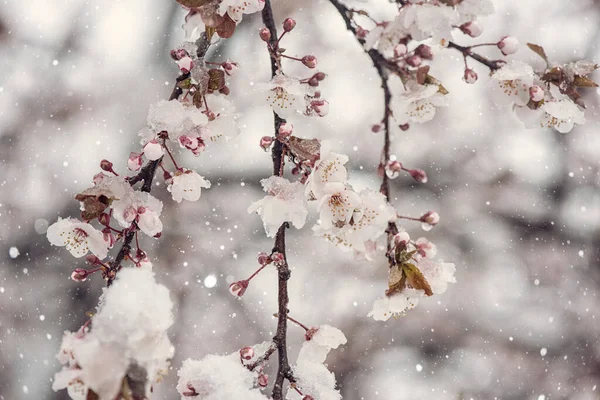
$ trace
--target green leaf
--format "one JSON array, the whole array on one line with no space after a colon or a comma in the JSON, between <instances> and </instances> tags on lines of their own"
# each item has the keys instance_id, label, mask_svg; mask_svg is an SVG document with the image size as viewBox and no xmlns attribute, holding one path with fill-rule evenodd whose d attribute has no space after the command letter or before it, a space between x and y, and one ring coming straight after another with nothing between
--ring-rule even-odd
<instances>
[{"instance_id":1,"label":"green leaf","mask_svg":"<svg viewBox=\"0 0 600 400\"><path fill-rule=\"evenodd\" d=\"M432 296L433 294L432 290L429 284L419 269L413 264L409 263L402 264L402 269L406 278L406 282L416 289L424 290L427 296Z\"/></svg>"}]
</instances>

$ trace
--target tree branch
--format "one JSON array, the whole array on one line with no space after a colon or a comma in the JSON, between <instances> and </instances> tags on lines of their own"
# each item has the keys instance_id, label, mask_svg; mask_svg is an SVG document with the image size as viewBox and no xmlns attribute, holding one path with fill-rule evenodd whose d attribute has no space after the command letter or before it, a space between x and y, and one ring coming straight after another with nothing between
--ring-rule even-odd
<instances>
[{"instance_id":1,"label":"tree branch","mask_svg":"<svg viewBox=\"0 0 600 400\"><path fill-rule=\"evenodd\" d=\"M281 225L276 235L273 252L278 252L282 254L284 258L283 263L278 266L278 321L276 334L273 340L277 346L278 354L278 370L272 394L273 400L283 400L283 386L285 379L293 381L293 377L289 363L287 351L287 325L288 303L289 302L287 281L289 280L291 273L287 261L285 242L285 231L289 225L285 223ZM262 13L262 19L264 24L269 30L271 35L270 42L270 49L275 49L278 36L270 0L266 0ZM277 140L274 144L272 150L273 172L274 176L282 176L284 164L283 155L283 144ZM277 54L272 54L269 50L271 63L271 76L274 77L278 72ZM279 128L285 121L274 112L274 121L275 137L278 134Z\"/></svg>"},{"instance_id":2,"label":"tree branch","mask_svg":"<svg viewBox=\"0 0 600 400\"><path fill-rule=\"evenodd\" d=\"M498 70L502 66L496 61L487 59L487 58L479 54L472 51L470 47L461 46L453 42L449 42L448 48L452 48L457 50L461 52L464 57L469 57L487 67L492 71Z\"/></svg>"}]
</instances>

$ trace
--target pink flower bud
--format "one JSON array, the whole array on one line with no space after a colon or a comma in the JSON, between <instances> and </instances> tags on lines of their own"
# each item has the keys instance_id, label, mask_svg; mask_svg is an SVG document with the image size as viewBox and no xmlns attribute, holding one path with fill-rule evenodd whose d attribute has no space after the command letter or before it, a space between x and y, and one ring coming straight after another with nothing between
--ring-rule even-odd
<instances>
[{"instance_id":1,"label":"pink flower bud","mask_svg":"<svg viewBox=\"0 0 600 400\"><path fill-rule=\"evenodd\" d=\"M382 128L383 130L383 124L379 123L380 124L375 124L371 127L371 131L374 133L377 133L381 131Z\"/></svg>"},{"instance_id":2,"label":"pink flower bud","mask_svg":"<svg viewBox=\"0 0 600 400\"><path fill-rule=\"evenodd\" d=\"M271 145L273 141L273 138L268 136L265 136L261 138L260 143L260 147L267 151Z\"/></svg>"},{"instance_id":3,"label":"pink flower bud","mask_svg":"<svg viewBox=\"0 0 600 400\"><path fill-rule=\"evenodd\" d=\"M185 57L189 57L189 53L184 49L180 48L181 49L177 49L171 50L171 57L176 61L180 60Z\"/></svg>"},{"instance_id":4,"label":"pink flower bud","mask_svg":"<svg viewBox=\"0 0 600 400\"><path fill-rule=\"evenodd\" d=\"M394 47L394 56L397 58L404 57L402 56L406 55L408 50L406 45L402 43L400 43Z\"/></svg>"},{"instance_id":5,"label":"pink flower bud","mask_svg":"<svg viewBox=\"0 0 600 400\"><path fill-rule=\"evenodd\" d=\"M189 73L192 69L194 65L193 61L189 56L185 56L177 61L178 66L181 72L185 74Z\"/></svg>"},{"instance_id":6,"label":"pink flower bud","mask_svg":"<svg viewBox=\"0 0 600 400\"><path fill-rule=\"evenodd\" d=\"M145 155L147 159L153 161L157 160L162 157L164 153L162 145L155 139L153 139L144 146L143 150Z\"/></svg>"},{"instance_id":7,"label":"pink flower bud","mask_svg":"<svg viewBox=\"0 0 600 400\"><path fill-rule=\"evenodd\" d=\"M313 75L308 81L309 86L314 87L318 87L319 85L319 81Z\"/></svg>"},{"instance_id":8,"label":"pink flower bud","mask_svg":"<svg viewBox=\"0 0 600 400\"><path fill-rule=\"evenodd\" d=\"M322 81L326 78L326 74L322 72L318 72L312 76L318 80L318 81Z\"/></svg>"},{"instance_id":9,"label":"pink flower bud","mask_svg":"<svg viewBox=\"0 0 600 400\"><path fill-rule=\"evenodd\" d=\"M434 226L439 222L440 218L439 214L437 212L433 211L428 211L428 212L421 216L420 218L421 222L427 223L428 224Z\"/></svg>"},{"instance_id":10,"label":"pink flower bud","mask_svg":"<svg viewBox=\"0 0 600 400\"><path fill-rule=\"evenodd\" d=\"M283 265L285 262L285 258L283 254L279 252L276 252L272 254L271 258L273 262L277 265Z\"/></svg>"},{"instance_id":11,"label":"pink flower bud","mask_svg":"<svg viewBox=\"0 0 600 400\"><path fill-rule=\"evenodd\" d=\"M411 169L410 171L409 169L409 174L417 181L421 183L427 183L428 179L427 175L426 175L425 171L424 171L420 169Z\"/></svg>"},{"instance_id":12,"label":"pink flower bud","mask_svg":"<svg viewBox=\"0 0 600 400\"><path fill-rule=\"evenodd\" d=\"M230 94L230 90L229 87L225 86L220 89L219 90L220 93L226 95L226 96Z\"/></svg>"},{"instance_id":13,"label":"pink flower bud","mask_svg":"<svg viewBox=\"0 0 600 400\"><path fill-rule=\"evenodd\" d=\"M433 58L433 53L431 47L427 45L423 44L420 44L415 50L415 54L419 56L423 59L430 60Z\"/></svg>"},{"instance_id":14,"label":"pink flower bud","mask_svg":"<svg viewBox=\"0 0 600 400\"><path fill-rule=\"evenodd\" d=\"M411 56L406 59L407 64L413 67L417 67L421 65L422 62L422 58L418 55L417 56L416 54Z\"/></svg>"},{"instance_id":15,"label":"pink flower bud","mask_svg":"<svg viewBox=\"0 0 600 400\"><path fill-rule=\"evenodd\" d=\"M317 327L312 327L308 329L305 334L305 339L306 341L310 341L318 331L320 329Z\"/></svg>"},{"instance_id":16,"label":"pink flower bud","mask_svg":"<svg viewBox=\"0 0 600 400\"><path fill-rule=\"evenodd\" d=\"M264 252L260 252L258 255L258 263L261 265L265 265L271 262L271 259L268 254Z\"/></svg>"},{"instance_id":17,"label":"pink flower bud","mask_svg":"<svg viewBox=\"0 0 600 400\"><path fill-rule=\"evenodd\" d=\"M266 387L268 384L268 375L261 373L258 377L257 379L258 385L262 387Z\"/></svg>"},{"instance_id":18,"label":"pink flower bud","mask_svg":"<svg viewBox=\"0 0 600 400\"><path fill-rule=\"evenodd\" d=\"M252 347L244 347L239 351L240 355L241 358L245 360L249 360L253 358L254 354L254 351Z\"/></svg>"},{"instance_id":19,"label":"pink flower bud","mask_svg":"<svg viewBox=\"0 0 600 400\"><path fill-rule=\"evenodd\" d=\"M293 129L293 125L289 123L283 123L285 124L281 124L278 130L278 139L283 140L287 138L292 135Z\"/></svg>"},{"instance_id":20,"label":"pink flower bud","mask_svg":"<svg viewBox=\"0 0 600 400\"><path fill-rule=\"evenodd\" d=\"M368 33L368 30L366 30L363 28L359 26L356 29L356 34L357 38L362 39L364 39Z\"/></svg>"},{"instance_id":21,"label":"pink flower bud","mask_svg":"<svg viewBox=\"0 0 600 400\"><path fill-rule=\"evenodd\" d=\"M483 31L483 27L482 26L479 22L475 21L470 21L460 26L461 31L466 34L472 37L476 37L480 36Z\"/></svg>"},{"instance_id":22,"label":"pink flower bud","mask_svg":"<svg viewBox=\"0 0 600 400\"><path fill-rule=\"evenodd\" d=\"M399 128L403 131L407 131L410 127L410 125L408 124L402 124L404 125L400 125Z\"/></svg>"},{"instance_id":23,"label":"pink flower bud","mask_svg":"<svg viewBox=\"0 0 600 400\"><path fill-rule=\"evenodd\" d=\"M478 79L478 75L477 74L474 70L467 68L466 70L465 68L463 79L466 83L471 84L475 83Z\"/></svg>"},{"instance_id":24,"label":"pink flower bud","mask_svg":"<svg viewBox=\"0 0 600 400\"><path fill-rule=\"evenodd\" d=\"M519 42L518 41L515 37L509 36L504 36L497 44L497 46L501 51L504 55L508 55L513 54L517 52L519 46Z\"/></svg>"},{"instance_id":25,"label":"pink flower bud","mask_svg":"<svg viewBox=\"0 0 600 400\"><path fill-rule=\"evenodd\" d=\"M543 89L539 86L535 85L531 87L530 86L529 91L530 97L532 101L537 102L538 102L544 99L545 93Z\"/></svg>"},{"instance_id":26,"label":"pink flower bud","mask_svg":"<svg viewBox=\"0 0 600 400\"><path fill-rule=\"evenodd\" d=\"M317 63L317 60L315 56L311 55L307 55L303 57L302 58L302 63L307 67L312 69L316 67Z\"/></svg>"},{"instance_id":27,"label":"pink flower bud","mask_svg":"<svg viewBox=\"0 0 600 400\"><path fill-rule=\"evenodd\" d=\"M268 28L264 27L265 28L260 29L259 34L260 38L264 41L268 43L271 37L271 34Z\"/></svg>"},{"instance_id":28,"label":"pink flower bud","mask_svg":"<svg viewBox=\"0 0 600 400\"><path fill-rule=\"evenodd\" d=\"M406 245L410 242L410 238L409 234L405 231L404 231L397 233L394 237L394 242L396 246L402 247L406 247Z\"/></svg>"},{"instance_id":29,"label":"pink flower bud","mask_svg":"<svg viewBox=\"0 0 600 400\"><path fill-rule=\"evenodd\" d=\"M232 295L238 297L242 297L244 294L248 286L249 282L246 280L242 280L233 283L230 285L229 290Z\"/></svg>"},{"instance_id":30,"label":"pink flower bud","mask_svg":"<svg viewBox=\"0 0 600 400\"><path fill-rule=\"evenodd\" d=\"M109 225L111 218L109 214L107 213L103 213L98 216L98 221L103 225Z\"/></svg>"},{"instance_id":31,"label":"pink flower bud","mask_svg":"<svg viewBox=\"0 0 600 400\"><path fill-rule=\"evenodd\" d=\"M327 115L329 111L329 104L327 101L323 100L313 100L311 103L311 107L315 112L318 116L323 117Z\"/></svg>"},{"instance_id":32,"label":"pink flower bud","mask_svg":"<svg viewBox=\"0 0 600 400\"><path fill-rule=\"evenodd\" d=\"M102 264L100 259L96 256L92 254L88 254L87 256L86 254L86 262L92 266L97 266Z\"/></svg>"},{"instance_id":33,"label":"pink flower bud","mask_svg":"<svg viewBox=\"0 0 600 400\"><path fill-rule=\"evenodd\" d=\"M78 282L82 282L86 280L88 275L89 275L88 271L82 268L77 268L72 272L71 277L72 280Z\"/></svg>"},{"instance_id":34,"label":"pink flower bud","mask_svg":"<svg viewBox=\"0 0 600 400\"><path fill-rule=\"evenodd\" d=\"M104 240L107 244L109 248L112 248L116 240L115 236L111 229L107 227L102 230L103 238Z\"/></svg>"},{"instance_id":35,"label":"pink flower bud","mask_svg":"<svg viewBox=\"0 0 600 400\"><path fill-rule=\"evenodd\" d=\"M100 163L100 168L104 171L113 173L113 163L105 159L103 159Z\"/></svg>"},{"instance_id":36,"label":"pink flower bud","mask_svg":"<svg viewBox=\"0 0 600 400\"><path fill-rule=\"evenodd\" d=\"M403 167L401 163L400 162L396 160L392 161L391 160L387 162L385 169L386 174L390 179L394 179L399 176L400 172L401 172Z\"/></svg>"},{"instance_id":37,"label":"pink flower bud","mask_svg":"<svg viewBox=\"0 0 600 400\"><path fill-rule=\"evenodd\" d=\"M142 164L142 155L139 153L131 152L128 161L128 168L132 171L137 171L141 168Z\"/></svg>"},{"instance_id":38,"label":"pink flower bud","mask_svg":"<svg viewBox=\"0 0 600 400\"><path fill-rule=\"evenodd\" d=\"M293 30L296 25L296 21L294 19L290 18L286 18L283 23L283 29L285 32L289 32Z\"/></svg>"}]
</instances>

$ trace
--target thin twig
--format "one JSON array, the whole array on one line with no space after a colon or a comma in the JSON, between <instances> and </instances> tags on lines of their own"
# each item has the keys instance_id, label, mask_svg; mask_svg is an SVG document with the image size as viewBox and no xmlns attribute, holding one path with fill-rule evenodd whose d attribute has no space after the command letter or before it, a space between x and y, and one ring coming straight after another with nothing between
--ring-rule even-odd
<instances>
[{"instance_id":1,"label":"thin twig","mask_svg":"<svg viewBox=\"0 0 600 400\"><path fill-rule=\"evenodd\" d=\"M500 68L501 64L493 60L489 60L489 59L479 54L472 51L470 47L461 46L453 42L449 42L448 48L452 48L457 50L461 52L464 57L469 57L487 67L491 70L489 71L494 71Z\"/></svg>"},{"instance_id":2,"label":"thin twig","mask_svg":"<svg viewBox=\"0 0 600 400\"><path fill-rule=\"evenodd\" d=\"M276 345L278 353L278 370L272 393L273 400L283 400L283 385L285 380L294 381L288 358L287 349L287 324L288 304L289 300L287 283L291 274L287 261L285 242L285 234L288 224L283 223L276 234L273 252L279 252L284 256L284 260L282 264L278 266L278 321L276 334L273 340ZM271 36L269 44L269 52L271 63L271 74L273 78L279 71L278 57L272 50L277 47L278 36L270 0L266 0L262 13L262 19L264 24L270 32ZM284 146L280 141L275 141L272 150L273 172L274 176L282 176L285 162L283 154ZM285 121L274 112L274 128L276 137L280 127Z\"/></svg>"}]
</instances>

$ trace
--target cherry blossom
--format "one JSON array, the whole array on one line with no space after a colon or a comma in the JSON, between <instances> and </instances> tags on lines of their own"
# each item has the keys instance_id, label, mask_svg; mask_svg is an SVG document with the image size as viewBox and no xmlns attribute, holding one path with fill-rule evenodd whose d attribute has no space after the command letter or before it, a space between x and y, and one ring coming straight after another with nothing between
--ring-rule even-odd
<instances>
[{"instance_id":1,"label":"cherry blossom","mask_svg":"<svg viewBox=\"0 0 600 400\"><path fill-rule=\"evenodd\" d=\"M492 74L492 97L496 104L503 106L511 104L515 104L518 106L525 106L530 100L529 88L533 85L534 73L532 67L524 62L513 60Z\"/></svg>"},{"instance_id":2,"label":"cherry blossom","mask_svg":"<svg viewBox=\"0 0 600 400\"><path fill-rule=\"evenodd\" d=\"M495 8L493 2L490 0L461 0L456 7L459 15L459 24L464 24L473 21L475 21L477 17L482 16L486 16L494 13Z\"/></svg>"},{"instance_id":3,"label":"cherry blossom","mask_svg":"<svg viewBox=\"0 0 600 400\"><path fill-rule=\"evenodd\" d=\"M130 227L134 221L142 232L150 236L154 236L158 234L162 231L163 225L159 218L162 211L163 203L148 193L136 191L126 197L113 202L112 207L114 211L114 217L122 227Z\"/></svg>"},{"instance_id":4,"label":"cherry blossom","mask_svg":"<svg viewBox=\"0 0 600 400\"><path fill-rule=\"evenodd\" d=\"M308 94L307 87L309 86L301 84L299 80L292 78L282 74L278 74L269 82L255 85L259 91L261 96L264 96L265 101L280 117L285 118L296 115L305 111L307 106L305 98Z\"/></svg>"},{"instance_id":5,"label":"cherry blossom","mask_svg":"<svg viewBox=\"0 0 600 400\"><path fill-rule=\"evenodd\" d=\"M101 259L106 258L108 251L108 245L102 233L89 224L82 222L77 219L67 218L63 219L59 217L58 221L51 225L47 231L47 237L51 244L58 246L64 246L74 257L79 258L85 256L89 251Z\"/></svg>"},{"instance_id":6,"label":"cherry blossom","mask_svg":"<svg viewBox=\"0 0 600 400\"><path fill-rule=\"evenodd\" d=\"M277 231L282 224L287 221L292 223L298 230L304 226L308 212L306 206L306 201L304 197L304 186L299 182L290 182L286 179L276 176L272 176L261 181L264 190L269 194L263 198L253 203L248 209L249 214L255 212L261 216L267 236L274 237Z\"/></svg>"},{"instance_id":7,"label":"cherry blossom","mask_svg":"<svg viewBox=\"0 0 600 400\"><path fill-rule=\"evenodd\" d=\"M414 308L419 303L417 298L410 297L402 293L398 293L391 296L385 295L374 302L373 309L369 312L368 317L373 317L374 320L379 321L387 321L389 318L394 317L404 316L406 312Z\"/></svg>"},{"instance_id":8,"label":"cherry blossom","mask_svg":"<svg viewBox=\"0 0 600 400\"><path fill-rule=\"evenodd\" d=\"M434 84L420 85L413 81L409 81L405 86L398 77L391 77L389 83L393 94L391 104L394 118L399 125L411 123L422 123L427 122L433 119L435 115L437 107L445 107L449 104L446 97L440 90L439 85Z\"/></svg>"},{"instance_id":9,"label":"cherry blossom","mask_svg":"<svg viewBox=\"0 0 600 400\"><path fill-rule=\"evenodd\" d=\"M331 151L332 145L330 141L323 140L321 143L319 159L315 163L313 170L306 184L306 192L309 199L319 199L324 193L324 186L328 183L337 182L346 183L348 175L344 166L348 161L348 156L336 153Z\"/></svg>"},{"instance_id":10,"label":"cherry blossom","mask_svg":"<svg viewBox=\"0 0 600 400\"><path fill-rule=\"evenodd\" d=\"M584 112L570 99L564 96L559 100L553 100L545 101L540 108L536 110L532 110L526 107L516 107L516 115L525 123L526 128L542 127L543 128L553 128L562 133L567 133L571 131L575 124L585 124Z\"/></svg>"},{"instance_id":11,"label":"cherry blossom","mask_svg":"<svg viewBox=\"0 0 600 400\"><path fill-rule=\"evenodd\" d=\"M179 203L183 200L196 201L200 198L202 188L211 188L211 183L195 171L182 168L181 170L177 170L169 180L168 191L171 192L173 200Z\"/></svg>"},{"instance_id":12,"label":"cherry blossom","mask_svg":"<svg viewBox=\"0 0 600 400\"><path fill-rule=\"evenodd\" d=\"M250 14L258 12L263 9L265 4L265 0L222 0L219 6L219 14L224 15L226 12L232 20L238 23L242 20L243 14Z\"/></svg>"},{"instance_id":13,"label":"cherry blossom","mask_svg":"<svg viewBox=\"0 0 600 400\"><path fill-rule=\"evenodd\" d=\"M451 7L441 4L436 5L428 3L418 3L407 7L403 7L400 13L399 17L402 22L402 26L409 32L413 39L421 41L432 37L433 43L444 45L452 38L452 28L458 24L459 20L457 12Z\"/></svg>"},{"instance_id":14,"label":"cherry blossom","mask_svg":"<svg viewBox=\"0 0 600 400\"><path fill-rule=\"evenodd\" d=\"M324 195L318 201L317 207L319 211L320 224L322 229L327 229L340 224L347 224L353 216L355 212L361 205L361 199L359 195L352 190L347 188L342 182L332 182L324 185L323 191Z\"/></svg>"},{"instance_id":15,"label":"cherry blossom","mask_svg":"<svg viewBox=\"0 0 600 400\"><path fill-rule=\"evenodd\" d=\"M168 132L170 140L177 140L180 135L198 135L202 127L207 125L208 119L206 115L200 110L192 105L185 105L177 100L167 101L163 100L151 105L149 110L147 122L149 130L143 130L140 135L144 144L154 138L154 134L164 131Z\"/></svg>"},{"instance_id":16,"label":"cherry blossom","mask_svg":"<svg viewBox=\"0 0 600 400\"><path fill-rule=\"evenodd\" d=\"M455 283L456 279L454 276L456 269L454 263L446 263L439 261L434 261L429 258L420 258L416 264L417 267L421 272L429 284L434 295L435 294L441 294L446 291L449 283Z\"/></svg>"}]
</instances>

